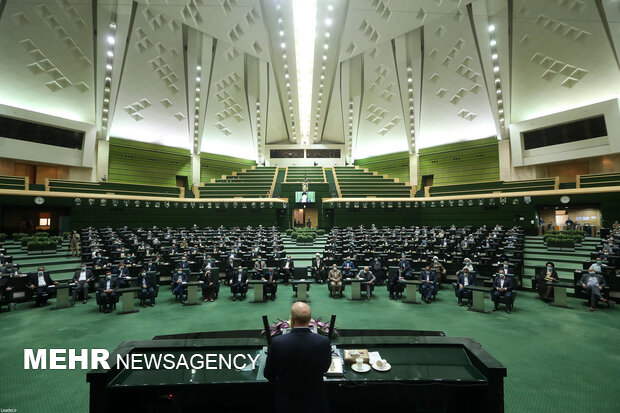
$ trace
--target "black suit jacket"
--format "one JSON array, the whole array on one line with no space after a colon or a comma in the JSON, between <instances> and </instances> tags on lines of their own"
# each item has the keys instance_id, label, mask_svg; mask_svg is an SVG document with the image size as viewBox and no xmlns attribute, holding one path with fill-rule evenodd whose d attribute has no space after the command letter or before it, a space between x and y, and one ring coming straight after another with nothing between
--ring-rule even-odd
<instances>
[{"instance_id":1,"label":"black suit jacket","mask_svg":"<svg viewBox=\"0 0 620 413\"><path fill-rule=\"evenodd\" d=\"M38 288L38 272L34 272L29 274L28 279L28 286L33 285ZM49 272L44 272L44 279L48 287L52 285L53 285L54 281L50 278Z\"/></svg>"},{"instance_id":2,"label":"black suit jacket","mask_svg":"<svg viewBox=\"0 0 620 413\"><path fill-rule=\"evenodd\" d=\"M511 277L506 276L504 279L504 288L508 291L506 292L510 292L513 290L513 286ZM500 288L501 282L501 277L497 275L494 279L493 284L494 290L498 290Z\"/></svg>"},{"instance_id":3,"label":"black suit jacket","mask_svg":"<svg viewBox=\"0 0 620 413\"><path fill-rule=\"evenodd\" d=\"M99 285L98 287L101 294L105 289L106 291L107 281L106 277L101 277L99 281ZM115 293L118 289L118 282L116 278L112 277L110 280L110 287Z\"/></svg>"},{"instance_id":4,"label":"black suit jacket","mask_svg":"<svg viewBox=\"0 0 620 413\"><path fill-rule=\"evenodd\" d=\"M89 279L93 279L94 277L92 270L87 268L85 271L86 278L87 282ZM79 281L81 270L76 270L73 277L73 281Z\"/></svg>"},{"instance_id":5,"label":"black suit jacket","mask_svg":"<svg viewBox=\"0 0 620 413\"><path fill-rule=\"evenodd\" d=\"M268 352L264 373L265 378L276 384L276 412L310 412L315 413L328 411L328 406L326 392L323 381L323 374L328 370L331 363L331 349L327 337L312 333L309 328L295 328L290 333L274 338Z\"/></svg>"}]
</instances>

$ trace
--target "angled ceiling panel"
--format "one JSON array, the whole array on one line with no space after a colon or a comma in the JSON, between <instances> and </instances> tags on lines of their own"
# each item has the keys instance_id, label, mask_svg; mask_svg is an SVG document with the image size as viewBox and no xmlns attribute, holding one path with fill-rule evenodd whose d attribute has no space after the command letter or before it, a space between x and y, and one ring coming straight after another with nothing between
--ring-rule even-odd
<instances>
[{"instance_id":1,"label":"angled ceiling panel","mask_svg":"<svg viewBox=\"0 0 620 413\"><path fill-rule=\"evenodd\" d=\"M111 127L111 136L190 149L187 115L186 83L183 53L184 53L183 34L179 23L156 10L145 6L138 6L131 34L115 112L114 121Z\"/></svg>"},{"instance_id":2,"label":"angled ceiling panel","mask_svg":"<svg viewBox=\"0 0 620 413\"><path fill-rule=\"evenodd\" d=\"M525 120L563 111L617 97L620 92L620 76L613 52L596 6L595 1L559 1L515 0L514 5L513 55L512 122L516 123Z\"/></svg>"},{"instance_id":3,"label":"angled ceiling panel","mask_svg":"<svg viewBox=\"0 0 620 413\"><path fill-rule=\"evenodd\" d=\"M92 7L90 3L76 0L33 3L32 2L10 1L6 4L0 26L0 71L2 78L0 85L0 103L68 119L91 123L95 123L95 113L93 28Z\"/></svg>"},{"instance_id":4,"label":"angled ceiling panel","mask_svg":"<svg viewBox=\"0 0 620 413\"><path fill-rule=\"evenodd\" d=\"M417 147L422 148L460 141L472 140L496 135L496 131L472 29L467 15L455 12L424 25L424 64L422 80L422 103L420 121L420 135L416 138Z\"/></svg>"},{"instance_id":5,"label":"angled ceiling panel","mask_svg":"<svg viewBox=\"0 0 620 413\"><path fill-rule=\"evenodd\" d=\"M330 101L327 113L327 117L325 123L325 129L323 133L322 143L329 143L344 144L344 125L343 118L340 80L341 76L340 69L342 68L338 65Z\"/></svg>"},{"instance_id":6,"label":"angled ceiling panel","mask_svg":"<svg viewBox=\"0 0 620 413\"><path fill-rule=\"evenodd\" d=\"M267 119L266 144L281 143L289 143L284 118L274 74L272 65L269 65L269 90Z\"/></svg>"}]
</instances>

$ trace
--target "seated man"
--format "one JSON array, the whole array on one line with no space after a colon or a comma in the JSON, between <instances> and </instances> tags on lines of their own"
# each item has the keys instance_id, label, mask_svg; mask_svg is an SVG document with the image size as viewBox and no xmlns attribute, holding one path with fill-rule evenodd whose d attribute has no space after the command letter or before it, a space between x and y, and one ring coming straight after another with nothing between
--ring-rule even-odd
<instances>
[{"instance_id":1,"label":"seated man","mask_svg":"<svg viewBox=\"0 0 620 413\"><path fill-rule=\"evenodd\" d=\"M401 259L398 264L399 272L399 277L409 278L411 273L411 266L404 253L401 257Z\"/></svg>"},{"instance_id":2,"label":"seated man","mask_svg":"<svg viewBox=\"0 0 620 413\"><path fill-rule=\"evenodd\" d=\"M319 253L316 253L312 261L312 271L316 282L321 284L325 282L326 274L325 262L321 257Z\"/></svg>"},{"instance_id":3,"label":"seated man","mask_svg":"<svg viewBox=\"0 0 620 413\"><path fill-rule=\"evenodd\" d=\"M294 267L294 262L291 257L290 255L287 255L286 259L282 260L280 264L281 272L283 276L285 285L288 285L289 278L291 278L293 273Z\"/></svg>"},{"instance_id":4,"label":"seated man","mask_svg":"<svg viewBox=\"0 0 620 413\"><path fill-rule=\"evenodd\" d=\"M144 269L145 268L147 272L157 272L158 268L157 264L153 262L153 259L151 258L150 257L147 261L146 265L144 265Z\"/></svg>"},{"instance_id":5,"label":"seated man","mask_svg":"<svg viewBox=\"0 0 620 413\"><path fill-rule=\"evenodd\" d=\"M179 268L184 270L186 269L190 269L190 265L188 261L186 256L182 256L181 260L176 263L176 268L179 269Z\"/></svg>"},{"instance_id":6,"label":"seated man","mask_svg":"<svg viewBox=\"0 0 620 413\"><path fill-rule=\"evenodd\" d=\"M471 274L469 274L469 271L466 267L459 275L457 281L457 290L456 292L458 300L458 305L461 306L463 305L462 300L464 298L468 299L468 307L472 308L472 291L464 287L471 285L475 285L475 277Z\"/></svg>"},{"instance_id":7,"label":"seated man","mask_svg":"<svg viewBox=\"0 0 620 413\"><path fill-rule=\"evenodd\" d=\"M376 278L370 270L368 266L366 266L361 270L359 271L356 277L357 279L361 279L366 288L366 295L368 300L371 300L372 288L376 279Z\"/></svg>"},{"instance_id":8,"label":"seated man","mask_svg":"<svg viewBox=\"0 0 620 413\"><path fill-rule=\"evenodd\" d=\"M431 269L434 270L437 277L438 284L440 285L446 274L446 270L444 266L440 263L438 257L434 255L433 260L433 261L431 265Z\"/></svg>"},{"instance_id":9,"label":"seated man","mask_svg":"<svg viewBox=\"0 0 620 413\"><path fill-rule=\"evenodd\" d=\"M510 275L514 275L512 268L510 268L510 266L509 261L505 260L504 260L502 264L498 265L498 270L501 269L503 269L504 273L506 276Z\"/></svg>"},{"instance_id":10,"label":"seated man","mask_svg":"<svg viewBox=\"0 0 620 413\"><path fill-rule=\"evenodd\" d=\"M198 281L203 281L202 290L202 295L205 302L209 301L212 302L214 301L219 285L219 277L211 272L211 267L206 267L205 272L199 275Z\"/></svg>"},{"instance_id":11,"label":"seated man","mask_svg":"<svg viewBox=\"0 0 620 413\"><path fill-rule=\"evenodd\" d=\"M602 275L595 272L594 268L590 267L587 274L583 275L580 281L582 287L586 292L590 294L590 311L595 311L598 302L600 299L604 303L608 301L602 296L601 292L606 285L607 285L605 279Z\"/></svg>"},{"instance_id":12,"label":"seated man","mask_svg":"<svg viewBox=\"0 0 620 413\"><path fill-rule=\"evenodd\" d=\"M129 252L125 255L123 262L126 265L134 265L136 262L136 258L133 253Z\"/></svg>"},{"instance_id":13,"label":"seated man","mask_svg":"<svg viewBox=\"0 0 620 413\"><path fill-rule=\"evenodd\" d=\"M383 285L385 278L385 272L386 268L383 262L379 256L375 256L372 261L371 268L372 271L376 278L376 285Z\"/></svg>"},{"instance_id":14,"label":"seated man","mask_svg":"<svg viewBox=\"0 0 620 413\"><path fill-rule=\"evenodd\" d=\"M420 287L420 291L422 295L423 300L427 303L429 303L433 293L437 287L437 280L435 272L431 270L430 266L428 266L420 272L420 281L423 283Z\"/></svg>"},{"instance_id":15,"label":"seated man","mask_svg":"<svg viewBox=\"0 0 620 413\"><path fill-rule=\"evenodd\" d=\"M263 260L261 255L258 255L258 256L254 264L254 269L256 273L257 278L262 278L263 276L263 272L265 271L266 267L266 262Z\"/></svg>"},{"instance_id":16,"label":"seated man","mask_svg":"<svg viewBox=\"0 0 620 413\"><path fill-rule=\"evenodd\" d=\"M397 299L401 295L404 290L405 285L401 281L405 280L404 276L404 272L400 268L395 271L390 271L387 284L387 288L389 293L390 299Z\"/></svg>"},{"instance_id":17,"label":"seated man","mask_svg":"<svg viewBox=\"0 0 620 413\"><path fill-rule=\"evenodd\" d=\"M89 286L89 282L93 281L94 277L92 270L88 269L83 262L80 269L75 272L72 281L76 284L73 290L72 299L72 303L75 303L77 300L79 291L82 291L83 304L87 304Z\"/></svg>"},{"instance_id":18,"label":"seated man","mask_svg":"<svg viewBox=\"0 0 620 413\"><path fill-rule=\"evenodd\" d=\"M355 266L353 262L349 256L348 255L346 259L343 263L341 267L341 270L343 278L351 278L355 269Z\"/></svg>"},{"instance_id":19,"label":"seated man","mask_svg":"<svg viewBox=\"0 0 620 413\"><path fill-rule=\"evenodd\" d=\"M129 273L129 269L126 267L124 262L120 262L119 266L114 272L117 276L117 280L119 287L120 288L124 288L129 287L130 281L131 278Z\"/></svg>"},{"instance_id":20,"label":"seated man","mask_svg":"<svg viewBox=\"0 0 620 413\"><path fill-rule=\"evenodd\" d=\"M31 289L36 291L37 296L35 306L39 307L47 304L49 290L50 286L54 285L58 285L58 282L53 281L48 273L46 273L44 267L39 267L37 273L33 273L29 275L28 285Z\"/></svg>"},{"instance_id":21,"label":"seated man","mask_svg":"<svg viewBox=\"0 0 620 413\"><path fill-rule=\"evenodd\" d=\"M469 271L470 272L474 272L474 268L472 264L470 259L469 258L465 258L463 261L463 266L462 270L464 270L466 267Z\"/></svg>"},{"instance_id":22,"label":"seated man","mask_svg":"<svg viewBox=\"0 0 620 413\"><path fill-rule=\"evenodd\" d=\"M8 300L10 296L10 291L13 289L10 285L10 276L4 275L1 271L0 274L0 304L6 300Z\"/></svg>"},{"instance_id":23,"label":"seated man","mask_svg":"<svg viewBox=\"0 0 620 413\"><path fill-rule=\"evenodd\" d=\"M99 282L99 293L101 301L104 307L104 313L110 313L115 302L118 286L117 280L113 278L111 272L106 270L106 276L101 278Z\"/></svg>"},{"instance_id":24,"label":"seated man","mask_svg":"<svg viewBox=\"0 0 620 413\"><path fill-rule=\"evenodd\" d=\"M153 273L148 273L144 267L139 274L137 283L138 287L141 287L141 299L143 307L146 307L146 299L148 298L150 301L150 306L154 308L155 300L155 288L156 284L153 278Z\"/></svg>"},{"instance_id":25,"label":"seated man","mask_svg":"<svg viewBox=\"0 0 620 413\"><path fill-rule=\"evenodd\" d=\"M109 264L107 258L101 256L101 252L97 253L96 257L93 261L93 266L94 264L95 269L106 268L110 265Z\"/></svg>"},{"instance_id":26,"label":"seated man","mask_svg":"<svg viewBox=\"0 0 620 413\"><path fill-rule=\"evenodd\" d=\"M204 271L208 268L213 268L217 267L217 265L215 261L211 256L212 255L207 255L202 264L202 270Z\"/></svg>"},{"instance_id":27,"label":"seated man","mask_svg":"<svg viewBox=\"0 0 620 413\"><path fill-rule=\"evenodd\" d=\"M505 297L506 303L506 312L510 315L512 302L511 304L512 293L513 287L511 278L507 277L502 269L500 269L498 276L496 276L493 282L493 291L492 298L494 302L494 307L493 311L497 311L500 297Z\"/></svg>"},{"instance_id":28,"label":"seated man","mask_svg":"<svg viewBox=\"0 0 620 413\"><path fill-rule=\"evenodd\" d=\"M231 279L229 280L229 284L231 288L231 291L233 295L233 301L236 301L237 297L236 298L237 294L245 295L246 287L248 283L247 273L245 269L240 265L239 265L236 271L232 275Z\"/></svg>"},{"instance_id":29,"label":"seated man","mask_svg":"<svg viewBox=\"0 0 620 413\"><path fill-rule=\"evenodd\" d=\"M277 277L274 272L273 268L267 268L263 273L261 277L261 281L267 281L263 288L264 295L263 299L267 300L266 299L268 295L271 300L275 300L276 296L277 288Z\"/></svg>"},{"instance_id":30,"label":"seated man","mask_svg":"<svg viewBox=\"0 0 620 413\"><path fill-rule=\"evenodd\" d=\"M337 295L337 297L342 297L343 286L342 281L342 273L338 268L336 264L333 264L332 269L330 270L328 275L329 279L329 288L330 292Z\"/></svg>"},{"instance_id":31,"label":"seated man","mask_svg":"<svg viewBox=\"0 0 620 413\"><path fill-rule=\"evenodd\" d=\"M188 282L188 277L186 272L181 268L177 268L172 277L173 281L173 294L178 295L179 299L182 304L185 302L184 299L185 286L182 284Z\"/></svg>"},{"instance_id":32,"label":"seated man","mask_svg":"<svg viewBox=\"0 0 620 413\"><path fill-rule=\"evenodd\" d=\"M595 263L592 264L589 268L589 269L593 269L596 273L601 274L603 273L603 269L607 266L602 262L602 257L598 257Z\"/></svg>"}]
</instances>

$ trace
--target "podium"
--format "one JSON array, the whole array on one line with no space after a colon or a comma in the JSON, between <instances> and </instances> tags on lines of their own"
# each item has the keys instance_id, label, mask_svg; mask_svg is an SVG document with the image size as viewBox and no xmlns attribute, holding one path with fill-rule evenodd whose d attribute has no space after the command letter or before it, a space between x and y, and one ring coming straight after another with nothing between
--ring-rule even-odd
<instances>
[{"instance_id":1,"label":"podium","mask_svg":"<svg viewBox=\"0 0 620 413\"><path fill-rule=\"evenodd\" d=\"M122 310L116 314L120 315L134 313L139 312L139 310L135 309L134 305L135 297L134 293L142 289L139 287L128 287L126 288L121 288L116 291L121 295L121 298Z\"/></svg>"},{"instance_id":2,"label":"podium","mask_svg":"<svg viewBox=\"0 0 620 413\"><path fill-rule=\"evenodd\" d=\"M417 299L417 292L418 286L422 284L422 282L418 280L408 280L406 279L398 282L405 284L404 295L403 302L408 303L417 304L421 303Z\"/></svg>"},{"instance_id":3,"label":"podium","mask_svg":"<svg viewBox=\"0 0 620 413\"><path fill-rule=\"evenodd\" d=\"M252 301L250 301L256 303L260 302L264 302L264 286L267 282L268 281L258 280L249 280L248 283L249 285L253 285L254 291L254 297Z\"/></svg>"},{"instance_id":4,"label":"podium","mask_svg":"<svg viewBox=\"0 0 620 413\"><path fill-rule=\"evenodd\" d=\"M182 305L186 306L191 305L197 305L201 304L198 294L198 287L204 285L203 281L192 281L184 283L183 282L183 286L187 286L187 301Z\"/></svg>"},{"instance_id":5,"label":"podium","mask_svg":"<svg viewBox=\"0 0 620 413\"><path fill-rule=\"evenodd\" d=\"M294 292L296 289L296 294L298 301L304 301L304 302L308 301L307 291L308 291L313 280L305 280L292 280L290 281L293 287Z\"/></svg>"},{"instance_id":6,"label":"podium","mask_svg":"<svg viewBox=\"0 0 620 413\"><path fill-rule=\"evenodd\" d=\"M363 280L355 278L347 278L346 277L345 282L350 284L351 286L351 300L361 300L361 284Z\"/></svg>"},{"instance_id":7,"label":"podium","mask_svg":"<svg viewBox=\"0 0 620 413\"><path fill-rule=\"evenodd\" d=\"M60 284L53 286L49 286L55 288L56 292L56 306L49 309L54 310L67 308L71 307L69 298L70 284Z\"/></svg>"},{"instance_id":8,"label":"podium","mask_svg":"<svg viewBox=\"0 0 620 413\"><path fill-rule=\"evenodd\" d=\"M485 309L485 305L484 300L485 294L491 293L493 290L493 288L474 285L469 285L464 287L465 288L472 291L472 306L468 307L468 311L472 311L484 313L489 313Z\"/></svg>"},{"instance_id":9,"label":"podium","mask_svg":"<svg viewBox=\"0 0 620 413\"><path fill-rule=\"evenodd\" d=\"M573 283L557 281L555 282L545 282L545 286L552 286L554 290L554 301L550 304L553 306L565 308L572 308L568 306L566 292L567 288L575 288L575 285Z\"/></svg>"}]
</instances>

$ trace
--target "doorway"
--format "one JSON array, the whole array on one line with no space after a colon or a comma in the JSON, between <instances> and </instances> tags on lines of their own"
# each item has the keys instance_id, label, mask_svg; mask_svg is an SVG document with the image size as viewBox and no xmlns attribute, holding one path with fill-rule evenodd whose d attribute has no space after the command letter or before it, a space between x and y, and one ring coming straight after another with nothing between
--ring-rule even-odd
<instances>
[{"instance_id":1,"label":"doorway","mask_svg":"<svg viewBox=\"0 0 620 413\"><path fill-rule=\"evenodd\" d=\"M597 230L601 229L601 217L600 208L595 206L585 206L563 207L547 206L538 211L541 220L540 231L541 235L549 231L581 230L585 231L587 235L595 235Z\"/></svg>"},{"instance_id":2,"label":"doorway","mask_svg":"<svg viewBox=\"0 0 620 413\"><path fill-rule=\"evenodd\" d=\"M421 179L421 187L424 188L428 186L433 186L434 176L435 175L423 175Z\"/></svg>"},{"instance_id":3,"label":"doorway","mask_svg":"<svg viewBox=\"0 0 620 413\"><path fill-rule=\"evenodd\" d=\"M177 187L188 188L188 178L189 177L185 176L176 175L176 185Z\"/></svg>"},{"instance_id":4,"label":"doorway","mask_svg":"<svg viewBox=\"0 0 620 413\"><path fill-rule=\"evenodd\" d=\"M310 220L310 228L316 228L318 225L318 210L315 208L306 208L305 206L302 208L295 208L293 211L293 220L292 224L294 228L297 227L308 227L308 220Z\"/></svg>"}]
</instances>

